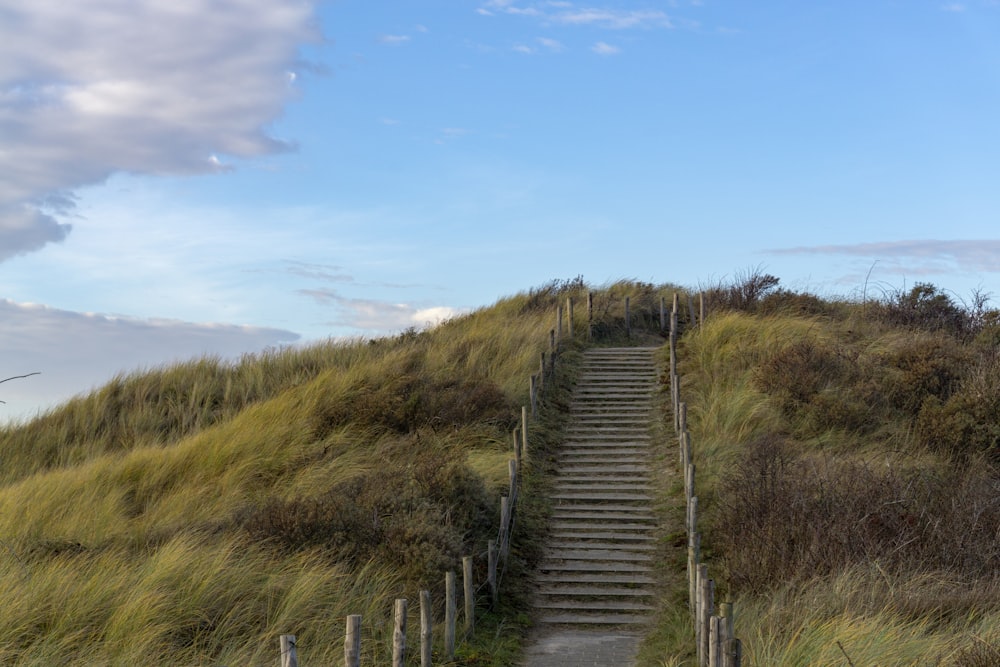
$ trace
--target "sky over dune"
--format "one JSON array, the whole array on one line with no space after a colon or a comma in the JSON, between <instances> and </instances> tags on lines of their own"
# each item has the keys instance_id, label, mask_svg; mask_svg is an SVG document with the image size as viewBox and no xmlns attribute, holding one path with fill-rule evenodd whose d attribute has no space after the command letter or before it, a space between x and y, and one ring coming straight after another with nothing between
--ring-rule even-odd
<instances>
[{"instance_id":1,"label":"sky over dune","mask_svg":"<svg viewBox=\"0 0 1000 667\"><path fill-rule=\"evenodd\" d=\"M0 378L39 371L41 375L0 384L0 417L27 414L106 380L121 370L207 353L236 357L250 350L335 336L373 336L430 324L554 278L575 277L598 283L625 277L698 286L723 280L749 267L762 267L791 288L851 295L869 280L893 288L928 280L960 294L996 291L1000 262L1000 162L1000 4L991 0L949 2L877 0L747 3L734 0L475 0L458 4L426 1L198 0L0 0L0 296L3 306Z\"/></svg>"}]
</instances>

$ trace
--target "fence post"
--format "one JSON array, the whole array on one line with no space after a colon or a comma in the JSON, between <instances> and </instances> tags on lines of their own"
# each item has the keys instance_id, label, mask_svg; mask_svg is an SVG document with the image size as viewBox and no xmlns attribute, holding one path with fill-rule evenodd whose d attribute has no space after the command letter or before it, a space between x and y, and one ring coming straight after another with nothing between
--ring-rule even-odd
<instances>
[{"instance_id":1,"label":"fence post","mask_svg":"<svg viewBox=\"0 0 1000 667\"><path fill-rule=\"evenodd\" d=\"M511 504L510 510L513 509L516 505L519 488L518 473L516 465L514 461L509 461L508 467L509 475L509 486L508 497Z\"/></svg>"},{"instance_id":2,"label":"fence post","mask_svg":"<svg viewBox=\"0 0 1000 667\"><path fill-rule=\"evenodd\" d=\"M464 612L465 618L464 635L467 640L474 633L474 593L473 570L473 556L465 556L463 559L463 577L464 599Z\"/></svg>"},{"instance_id":3,"label":"fence post","mask_svg":"<svg viewBox=\"0 0 1000 667\"><path fill-rule=\"evenodd\" d=\"M571 342L574 338L574 303L572 297L567 297L566 309L568 318L568 337Z\"/></svg>"},{"instance_id":4,"label":"fence post","mask_svg":"<svg viewBox=\"0 0 1000 667\"><path fill-rule=\"evenodd\" d=\"M501 496L500 503L501 522L500 527L500 551L505 563L508 555L509 541L510 505L508 496Z\"/></svg>"},{"instance_id":5,"label":"fence post","mask_svg":"<svg viewBox=\"0 0 1000 667\"><path fill-rule=\"evenodd\" d=\"M393 653L392 663L394 667L404 667L405 663L406 645L407 615L407 599L398 599L395 601L394 614Z\"/></svg>"},{"instance_id":6,"label":"fence post","mask_svg":"<svg viewBox=\"0 0 1000 667\"><path fill-rule=\"evenodd\" d=\"M423 589L420 594L421 630L421 667L432 667L431 663L432 659L432 629L433 625L430 592Z\"/></svg>"},{"instance_id":7,"label":"fence post","mask_svg":"<svg viewBox=\"0 0 1000 667\"><path fill-rule=\"evenodd\" d=\"M280 635L280 642L281 667L298 667L296 645L296 635Z\"/></svg>"},{"instance_id":8,"label":"fence post","mask_svg":"<svg viewBox=\"0 0 1000 667\"><path fill-rule=\"evenodd\" d=\"M530 377L529 387L530 393L531 414L534 419L537 415L537 376L533 373Z\"/></svg>"},{"instance_id":9,"label":"fence post","mask_svg":"<svg viewBox=\"0 0 1000 667\"><path fill-rule=\"evenodd\" d=\"M526 406L522 406L521 423L522 421L521 436L521 442L522 458L529 458L528 445L528 414Z\"/></svg>"},{"instance_id":10,"label":"fence post","mask_svg":"<svg viewBox=\"0 0 1000 667\"><path fill-rule=\"evenodd\" d=\"M455 646L456 620L456 578L454 572L450 571L446 573L445 636L445 660L449 661L454 658Z\"/></svg>"},{"instance_id":11,"label":"fence post","mask_svg":"<svg viewBox=\"0 0 1000 667\"><path fill-rule=\"evenodd\" d=\"M489 540L488 545L488 582L491 598L491 609L495 609L498 603L497 572L497 546L495 540Z\"/></svg>"},{"instance_id":12,"label":"fence post","mask_svg":"<svg viewBox=\"0 0 1000 667\"><path fill-rule=\"evenodd\" d=\"M587 307L588 333L588 340L592 340L593 336L593 292L588 292Z\"/></svg>"},{"instance_id":13,"label":"fence post","mask_svg":"<svg viewBox=\"0 0 1000 667\"><path fill-rule=\"evenodd\" d=\"M719 616L712 615L709 620L709 630L708 661L709 667L721 667L720 663L721 653L721 620Z\"/></svg>"},{"instance_id":14,"label":"fence post","mask_svg":"<svg viewBox=\"0 0 1000 667\"><path fill-rule=\"evenodd\" d=\"M547 368L546 361L546 354L543 350L540 354L539 388L543 388L546 383Z\"/></svg>"},{"instance_id":15,"label":"fence post","mask_svg":"<svg viewBox=\"0 0 1000 667\"><path fill-rule=\"evenodd\" d=\"M361 638L361 630L362 616L358 615L349 615L346 622L345 643L344 647L345 667L360 667Z\"/></svg>"}]
</instances>

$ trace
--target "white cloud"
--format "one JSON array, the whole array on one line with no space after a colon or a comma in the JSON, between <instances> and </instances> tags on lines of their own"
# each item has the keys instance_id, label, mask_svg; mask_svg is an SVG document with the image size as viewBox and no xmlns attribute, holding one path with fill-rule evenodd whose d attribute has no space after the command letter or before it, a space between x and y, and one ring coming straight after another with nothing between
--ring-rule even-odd
<instances>
[{"instance_id":1,"label":"white cloud","mask_svg":"<svg viewBox=\"0 0 1000 667\"><path fill-rule=\"evenodd\" d=\"M604 56L616 55L620 52L619 48L603 42L598 42L590 49L595 53Z\"/></svg>"},{"instance_id":2,"label":"white cloud","mask_svg":"<svg viewBox=\"0 0 1000 667\"><path fill-rule=\"evenodd\" d=\"M400 45L409 42L411 38L407 35L379 35L378 41L383 44L392 45Z\"/></svg>"},{"instance_id":3,"label":"white cloud","mask_svg":"<svg viewBox=\"0 0 1000 667\"><path fill-rule=\"evenodd\" d=\"M448 306L421 307L403 303L394 303L372 299L346 297L331 289L322 288L298 290L301 295L309 297L322 304L333 306L337 312L336 318L331 324L338 326L346 326L376 334L384 334L412 327L422 328L435 325L465 312Z\"/></svg>"},{"instance_id":4,"label":"white cloud","mask_svg":"<svg viewBox=\"0 0 1000 667\"><path fill-rule=\"evenodd\" d=\"M655 10L631 11L585 8L587 9L572 9L555 14L551 19L558 23L574 25L593 25L613 29L625 29L643 27L658 27L669 28L673 27L668 16L664 12Z\"/></svg>"},{"instance_id":5,"label":"white cloud","mask_svg":"<svg viewBox=\"0 0 1000 667\"><path fill-rule=\"evenodd\" d=\"M954 12L964 12L966 8L964 4L960 3L951 3L943 5L941 8L945 11Z\"/></svg>"},{"instance_id":6,"label":"white cloud","mask_svg":"<svg viewBox=\"0 0 1000 667\"><path fill-rule=\"evenodd\" d=\"M553 52L561 52L565 49L564 45L560 42L554 39L546 38L538 38L537 40L540 45Z\"/></svg>"},{"instance_id":7,"label":"white cloud","mask_svg":"<svg viewBox=\"0 0 1000 667\"><path fill-rule=\"evenodd\" d=\"M1000 272L1000 240L905 240L903 241L881 242L839 245L811 246L775 249L768 252L778 255L841 255L867 258L873 260L887 260L899 263L900 267L905 267L911 275L925 275L955 271Z\"/></svg>"},{"instance_id":8,"label":"white cloud","mask_svg":"<svg viewBox=\"0 0 1000 667\"><path fill-rule=\"evenodd\" d=\"M523 44L515 44L512 48L513 51L527 55L531 55L535 53L535 49Z\"/></svg>"},{"instance_id":9,"label":"white cloud","mask_svg":"<svg viewBox=\"0 0 1000 667\"><path fill-rule=\"evenodd\" d=\"M297 340L298 334L278 329L149 319L144 320L74 312L1 299L0 309L0 375L4 377L36 372L40 375L0 385L0 397L7 405L0 405L0 416L10 418L30 415L106 382L118 373L209 355L236 359L242 354Z\"/></svg>"},{"instance_id":10,"label":"white cloud","mask_svg":"<svg viewBox=\"0 0 1000 667\"><path fill-rule=\"evenodd\" d=\"M295 93L293 77L299 45L316 38L312 3L281 0L187 0L183 3L154 0L34 0L27 2L0 0L0 134L4 138L0 158L0 260L64 239L70 228L45 206L46 199L106 180L112 173L163 174L211 173L222 169L218 156L249 157L287 150L289 145L268 135L266 129Z\"/></svg>"}]
</instances>

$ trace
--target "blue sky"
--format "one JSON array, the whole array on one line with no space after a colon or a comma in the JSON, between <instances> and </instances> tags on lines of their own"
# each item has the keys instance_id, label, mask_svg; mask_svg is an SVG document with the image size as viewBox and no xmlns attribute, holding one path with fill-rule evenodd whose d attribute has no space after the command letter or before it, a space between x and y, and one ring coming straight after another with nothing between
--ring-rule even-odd
<instances>
[{"instance_id":1,"label":"blue sky","mask_svg":"<svg viewBox=\"0 0 1000 667\"><path fill-rule=\"evenodd\" d=\"M786 286L828 294L857 295L865 282L889 290L928 280L965 298L974 289L1000 293L1000 1L863 0L747 3L728 0L461 1L157 0L0 0L0 235L0 377L41 371L41 375L0 385L0 418L27 415L130 369L206 353L224 356L334 336L374 336L432 322L556 278L583 277L596 285L622 277L695 286L712 284L754 266L779 276Z\"/></svg>"}]
</instances>

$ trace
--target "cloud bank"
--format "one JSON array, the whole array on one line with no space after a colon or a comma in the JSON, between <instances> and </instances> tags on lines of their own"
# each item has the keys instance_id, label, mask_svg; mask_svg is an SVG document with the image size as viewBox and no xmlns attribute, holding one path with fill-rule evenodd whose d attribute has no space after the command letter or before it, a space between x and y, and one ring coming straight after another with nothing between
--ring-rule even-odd
<instances>
[{"instance_id":1,"label":"cloud bank","mask_svg":"<svg viewBox=\"0 0 1000 667\"><path fill-rule=\"evenodd\" d=\"M298 46L318 38L312 2L305 0L191 0L164 2L157 0L31 0L0 0L0 174L0 261L65 239L71 228L63 218L72 213L72 190L102 182L115 172L146 174L186 174L219 171L225 168L218 156L249 157L287 150L289 145L269 135L267 129L293 96Z\"/></svg>"},{"instance_id":2,"label":"cloud bank","mask_svg":"<svg viewBox=\"0 0 1000 667\"><path fill-rule=\"evenodd\" d=\"M144 320L78 313L2 299L0 305L0 378L36 372L40 375L0 385L0 397L7 405L0 405L0 417L29 415L106 382L118 372L150 367L205 355L216 355L223 358L236 358L245 353L295 341L300 337L292 332L279 329L215 324L202 324L165 320Z\"/></svg>"},{"instance_id":3,"label":"cloud bank","mask_svg":"<svg viewBox=\"0 0 1000 667\"><path fill-rule=\"evenodd\" d=\"M840 255L892 261L913 275L924 275L953 271L1000 272L1000 240L911 240L840 245L829 245L775 249L768 252L778 255Z\"/></svg>"}]
</instances>

